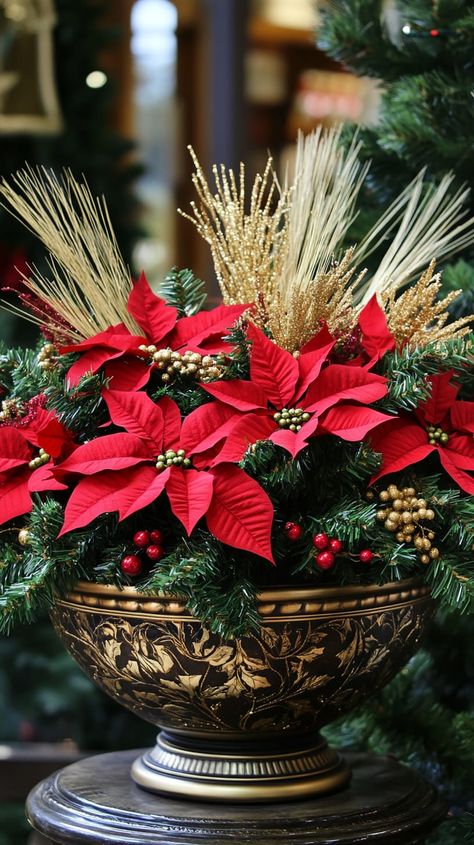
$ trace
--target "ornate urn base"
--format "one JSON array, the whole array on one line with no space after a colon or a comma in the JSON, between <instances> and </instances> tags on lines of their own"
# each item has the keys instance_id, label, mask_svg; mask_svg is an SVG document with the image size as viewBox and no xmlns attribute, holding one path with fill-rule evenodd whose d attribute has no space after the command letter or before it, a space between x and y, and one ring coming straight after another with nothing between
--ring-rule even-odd
<instances>
[{"instance_id":1,"label":"ornate urn base","mask_svg":"<svg viewBox=\"0 0 474 845\"><path fill-rule=\"evenodd\" d=\"M137 784L151 791L213 801L272 802L334 792L350 780L350 769L341 757L318 734L320 728L354 707L388 682L415 651L434 607L427 586L414 579L394 584L318 589L308 587L267 590L260 594L259 608L262 620L259 632L234 640L224 640L206 630L187 610L185 603L173 597L148 597L134 590L84 583L56 602L52 615L55 627L71 653L86 673L103 689L121 703L161 729L156 747L135 761L131 774Z\"/></svg>"},{"instance_id":2,"label":"ornate urn base","mask_svg":"<svg viewBox=\"0 0 474 845\"><path fill-rule=\"evenodd\" d=\"M136 760L132 767L132 776L136 783L151 791L184 795L193 799L209 798L215 801L271 802L337 791L348 783L352 774L345 761L326 742L318 733L261 741L213 742L209 740L183 741L183 737L163 731L158 736L156 747Z\"/></svg>"}]
</instances>

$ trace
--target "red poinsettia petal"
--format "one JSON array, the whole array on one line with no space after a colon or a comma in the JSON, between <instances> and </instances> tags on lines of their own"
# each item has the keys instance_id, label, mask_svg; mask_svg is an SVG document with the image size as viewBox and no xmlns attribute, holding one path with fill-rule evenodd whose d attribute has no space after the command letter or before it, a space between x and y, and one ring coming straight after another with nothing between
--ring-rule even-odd
<instances>
[{"instance_id":1,"label":"red poinsettia petal","mask_svg":"<svg viewBox=\"0 0 474 845\"><path fill-rule=\"evenodd\" d=\"M325 323L318 333L311 338L308 342L304 344L300 351L302 355L316 350L335 342L335 341L326 324Z\"/></svg>"},{"instance_id":2,"label":"red poinsettia petal","mask_svg":"<svg viewBox=\"0 0 474 845\"><path fill-rule=\"evenodd\" d=\"M308 411L320 414L325 410L343 400L353 400L367 404L376 401L387 394L387 378L368 372L365 368L333 364L324 369L318 378L311 386L301 404Z\"/></svg>"},{"instance_id":3,"label":"red poinsettia petal","mask_svg":"<svg viewBox=\"0 0 474 845\"><path fill-rule=\"evenodd\" d=\"M35 443L52 457L56 458L60 456L66 447L71 445L72 441L72 435L59 421L54 412L39 407L33 424L29 429L26 435L29 439L35 437L30 441ZM35 429L35 433L33 435L33 429Z\"/></svg>"},{"instance_id":4,"label":"red poinsettia petal","mask_svg":"<svg viewBox=\"0 0 474 845\"><path fill-rule=\"evenodd\" d=\"M300 451L308 445L307 441L317 428L319 424L318 416L314 416L308 422L304 424L299 432L295 433L285 429L279 429L273 433L269 439L276 445L280 446L286 450L295 458Z\"/></svg>"},{"instance_id":5,"label":"red poinsettia petal","mask_svg":"<svg viewBox=\"0 0 474 845\"><path fill-rule=\"evenodd\" d=\"M137 483L137 487L134 497L121 507L120 512L120 518L124 519L134 513L143 509L156 500L164 490L170 475L170 468L165 469L162 473L158 473L154 467L145 467L141 468L147 472L141 476L141 485Z\"/></svg>"},{"instance_id":6,"label":"red poinsettia petal","mask_svg":"<svg viewBox=\"0 0 474 845\"><path fill-rule=\"evenodd\" d=\"M115 425L122 427L129 433L147 441L151 449L156 455L161 452L163 445L164 422L162 410L144 392L137 392L110 390L103 390L102 395L108 407L111 419Z\"/></svg>"},{"instance_id":7,"label":"red poinsettia petal","mask_svg":"<svg viewBox=\"0 0 474 845\"><path fill-rule=\"evenodd\" d=\"M250 358L250 369L251 381L263 388L269 400L276 408L281 409L287 405L294 395L298 378L298 364L295 358L266 337L264 333L252 324L248 325L247 334L252 343Z\"/></svg>"},{"instance_id":8,"label":"red poinsettia petal","mask_svg":"<svg viewBox=\"0 0 474 845\"><path fill-rule=\"evenodd\" d=\"M208 450L229 433L236 420L240 418L231 407L213 402L199 407L184 419L181 432L180 443L188 455L198 452L203 452Z\"/></svg>"},{"instance_id":9,"label":"red poinsettia petal","mask_svg":"<svg viewBox=\"0 0 474 845\"><path fill-rule=\"evenodd\" d=\"M389 330L385 314L378 302L375 294L361 312L359 316L359 325L362 331L361 343L364 349L371 359L377 360L385 354L385 352L395 349L396 345L395 340Z\"/></svg>"},{"instance_id":10,"label":"red poinsettia petal","mask_svg":"<svg viewBox=\"0 0 474 845\"><path fill-rule=\"evenodd\" d=\"M173 332L168 341L170 346L174 349L193 349L199 346L212 336L220 337L228 335L229 331L235 322L249 306L245 305L222 305L209 311L202 311L195 315L179 319ZM229 347L222 340L215 351L221 351Z\"/></svg>"},{"instance_id":11,"label":"red poinsettia petal","mask_svg":"<svg viewBox=\"0 0 474 845\"><path fill-rule=\"evenodd\" d=\"M55 475L62 477L63 472L71 472L83 475L89 475L108 470L121 470L156 457L155 452L149 443L132 434L126 433L117 433L97 438L79 447L64 461L55 468Z\"/></svg>"},{"instance_id":12,"label":"red poinsettia petal","mask_svg":"<svg viewBox=\"0 0 474 845\"><path fill-rule=\"evenodd\" d=\"M16 428L10 426L0 427L0 472L4 472L23 465L31 460L32 455L32 451L24 435Z\"/></svg>"},{"instance_id":13,"label":"red poinsettia petal","mask_svg":"<svg viewBox=\"0 0 474 845\"><path fill-rule=\"evenodd\" d=\"M151 376L152 368L142 360L138 358L129 356L125 356L119 360L109 361L104 366L104 374L109 381L109 388L116 390L139 390L147 384Z\"/></svg>"},{"instance_id":14,"label":"red poinsettia petal","mask_svg":"<svg viewBox=\"0 0 474 845\"><path fill-rule=\"evenodd\" d=\"M429 376L428 379L431 385L431 391L430 396L427 401L421 404L418 409L418 414L422 419L428 423L441 423L448 412L455 402L460 387L451 383L453 372L452 370L441 374Z\"/></svg>"},{"instance_id":15,"label":"red poinsettia petal","mask_svg":"<svg viewBox=\"0 0 474 845\"><path fill-rule=\"evenodd\" d=\"M295 401L299 399L320 374L322 367L334 345L334 340L327 345L305 354L301 354L298 359L299 375L298 384L295 395Z\"/></svg>"},{"instance_id":16,"label":"red poinsettia petal","mask_svg":"<svg viewBox=\"0 0 474 845\"><path fill-rule=\"evenodd\" d=\"M43 465L32 472L29 478L28 485L29 492L55 491L59 491L67 489L67 486L56 479L52 474L52 464L48 463Z\"/></svg>"},{"instance_id":17,"label":"red poinsettia petal","mask_svg":"<svg viewBox=\"0 0 474 845\"><path fill-rule=\"evenodd\" d=\"M470 435L450 435L448 443L444 446L438 447L447 452L451 461L460 468L468 470L474 470L474 438Z\"/></svg>"},{"instance_id":18,"label":"red poinsettia petal","mask_svg":"<svg viewBox=\"0 0 474 845\"><path fill-rule=\"evenodd\" d=\"M212 497L213 485L213 476L207 472L200 472L191 469L185 470L178 467L172 467L166 486L166 490L173 513L182 523L188 535L190 535L198 521L202 518L207 511Z\"/></svg>"},{"instance_id":19,"label":"red poinsettia petal","mask_svg":"<svg viewBox=\"0 0 474 845\"><path fill-rule=\"evenodd\" d=\"M382 476L390 473L399 471L426 458L436 448L428 443L428 437L426 431L418 425L412 422L410 418L396 418L391 421L383 424L370 434L370 444L375 451L381 453L383 461L381 469L370 481L373 482Z\"/></svg>"},{"instance_id":20,"label":"red poinsettia petal","mask_svg":"<svg viewBox=\"0 0 474 845\"><path fill-rule=\"evenodd\" d=\"M347 404L329 410L320 418L321 428L326 431L345 440L352 441L352 442L362 440L367 434L367 433L380 424L393 420L393 417L372 409L354 405Z\"/></svg>"},{"instance_id":21,"label":"red poinsettia petal","mask_svg":"<svg viewBox=\"0 0 474 845\"><path fill-rule=\"evenodd\" d=\"M133 467L120 472L107 471L95 476L81 479L71 494L65 510L63 526L58 536L62 536L72 530L86 526L96 518L104 514L118 511L122 519L125 515L124 511L133 506L140 494L149 487L152 477L156 476L156 470L150 467Z\"/></svg>"},{"instance_id":22,"label":"red poinsettia petal","mask_svg":"<svg viewBox=\"0 0 474 845\"><path fill-rule=\"evenodd\" d=\"M123 323L119 323L78 343L75 343L63 346L59 350L61 354L72 352L78 352L95 348L100 346L113 351L126 351L132 348L137 347L145 341L144 337L132 335L128 328Z\"/></svg>"},{"instance_id":23,"label":"red poinsettia petal","mask_svg":"<svg viewBox=\"0 0 474 845\"><path fill-rule=\"evenodd\" d=\"M28 483L30 472L28 468L9 473L2 477L0 481L0 524L3 524L17 517L29 512L32 508L32 500L28 488Z\"/></svg>"},{"instance_id":24,"label":"red poinsettia petal","mask_svg":"<svg viewBox=\"0 0 474 845\"><path fill-rule=\"evenodd\" d=\"M278 429L277 425L271 417L266 415L246 414L238 419L234 423L230 432L227 436L223 447L212 464L216 465L225 462L239 463L249 446L259 441L264 441L269 439L270 435Z\"/></svg>"},{"instance_id":25,"label":"red poinsettia petal","mask_svg":"<svg viewBox=\"0 0 474 845\"><path fill-rule=\"evenodd\" d=\"M471 494L474 494L474 477L461 469L451 460L451 454L445 449L440 448L438 451L440 462L445 470L464 492Z\"/></svg>"},{"instance_id":26,"label":"red poinsettia petal","mask_svg":"<svg viewBox=\"0 0 474 845\"><path fill-rule=\"evenodd\" d=\"M143 271L139 278L134 284L128 300L127 310L134 318L149 340L155 343L160 343L163 339L175 326L178 314L176 309L166 304L164 300L155 295L148 283Z\"/></svg>"},{"instance_id":27,"label":"red poinsettia petal","mask_svg":"<svg viewBox=\"0 0 474 845\"><path fill-rule=\"evenodd\" d=\"M181 414L178 406L170 397L165 396L160 399L157 404L163 416L163 448L168 449L176 449L180 443L181 429Z\"/></svg>"},{"instance_id":28,"label":"red poinsettia petal","mask_svg":"<svg viewBox=\"0 0 474 845\"><path fill-rule=\"evenodd\" d=\"M104 347L99 346L86 352L69 368L66 379L71 388L77 386L81 378L87 374L94 374L107 362L125 355L123 351L113 351Z\"/></svg>"},{"instance_id":29,"label":"red poinsettia petal","mask_svg":"<svg viewBox=\"0 0 474 845\"><path fill-rule=\"evenodd\" d=\"M456 401L451 407L450 412L450 416L452 427L457 430L470 433L474 433L474 402L462 401Z\"/></svg>"},{"instance_id":30,"label":"red poinsettia petal","mask_svg":"<svg viewBox=\"0 0 474 845\"><path fill-rule=\"evenodd\" d=\"M209 530L218 540L233 547L254 553L274 562L271 545L271 530L274 511L272 503L268 496L256 481L252 479L240 468L231 464L222 464L211 471L214 477L213 496L206 517Z\"/></svg>"},{"instance_id":31,"label":"red poinsettia petal","mask_svg":"<svg viewBox=\"0 0 474 845\"><path fill-rule=\"evenodd\" d=\"M240 411L248 411L255 410L259 408L267 409L267 398L263 389L258 385L250 381L242 380L230 380L228 381L222 381L206 384L201 384L202 388L211 395L220 401Z\"/></svg>"},{"instance_id":32,"label":"red poinsettia petal","mask_svg":"<svg viewBox=\"0 0 474 845\"><path fill-rule=\"evenodd\" d=\"M231 345L227 341L223 339L229 335L229 329L210 335L198 343L190 342L185 344L185 346L181 348L181 352L185 349L192 352L196 352L202 355L215 355L219 353L225 353L229 354L235 347Z\"/></svg>"}]
</instances>

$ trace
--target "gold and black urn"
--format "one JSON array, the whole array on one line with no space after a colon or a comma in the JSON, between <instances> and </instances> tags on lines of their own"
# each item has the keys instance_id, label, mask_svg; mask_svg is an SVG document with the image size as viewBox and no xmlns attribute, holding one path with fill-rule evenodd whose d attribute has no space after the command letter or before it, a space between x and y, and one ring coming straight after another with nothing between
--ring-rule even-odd
<instances>
[{"instance_id":1,"label":"gold and black urn","mask_svg":"<svg viewBox=\"0 0 474 845\"><path fill-rule=\"evenodd\" d=\"M416 650L434 606L427 586L417 579L384 585L266 590L259 595L261 626L257 633L227 641L209 632L189 613L184 602L172 596L149 597L132 588L125 589L82 582L73 591L57 600L52 615L56 629L79 666L110 696L160 729L156 746L134 762L132 776L136 783L148 790L201 800L232 802L272 802L328 793L343 788L350 780L350 770L343 757L326 743L318 731L385 685Z\"/></svg>"}]
</instances>

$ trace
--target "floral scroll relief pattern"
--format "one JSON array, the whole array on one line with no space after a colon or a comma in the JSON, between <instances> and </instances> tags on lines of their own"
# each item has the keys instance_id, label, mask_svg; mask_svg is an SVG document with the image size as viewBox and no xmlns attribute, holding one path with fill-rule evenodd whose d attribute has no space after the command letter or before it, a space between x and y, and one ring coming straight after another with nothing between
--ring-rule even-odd
<instances>
[{"instance_id":1,"label":"floral scroll relief pattern","mask_svg":"<svg viewBox=\"0 0 474 845\"><path fill-rule=\"evenodd\" d=\"M417 648L427 610L426 605L414 605L387 611L325 620L284 621L262 627L260 635L224 642L193 621L145 621L114 617L56 606L52 620L73 657L92 679L114 698L149 721L166 728L176 727L218 731L274 731L317 728L351 708L369 692L383 686Z\"/></svg>"}]
</instances>

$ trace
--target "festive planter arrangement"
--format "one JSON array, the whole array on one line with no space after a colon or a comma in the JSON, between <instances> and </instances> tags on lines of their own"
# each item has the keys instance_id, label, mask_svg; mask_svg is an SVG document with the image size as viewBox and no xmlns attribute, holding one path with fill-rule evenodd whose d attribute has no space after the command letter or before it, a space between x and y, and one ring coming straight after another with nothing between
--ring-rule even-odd
<instances>
[{"instance_id":1,"label":"festive planter arrangement","mask_svg":"<svg viewBox=\"0 0 474 845\"><path fill-rule=\"evenodd\" d=\"M224 800L278 800L340 788L350 778L346 764L317 731L387 682L415 650L434 605L432 597L469 612L474 598L474 345L468 318L449 324L447 309L454 295L439 301L440 282L431 261L472 240L472 221L464 220L462 192L449 197L449 178L430 192L418 177L360 246L341 254L365 172L358 164L356 143L343 153L337 132L314 135L300 141L294 186L280 189L270 163L245 200L244 176L215 169L216 193L212 193L197 162L194 180L199 198L189 217L210 245L225 304L207 312L202 283L188 271L171 271L156 296L143 275L133 284L118 252L105 207L68 174L62 183L47 172L24 171L0 188L3 197L44 242L50 253L50 279L34 270L17 293L46 338L36 350L3 350L0 359L3 398L0 416L1 622L4 631L46 606L71 653L96 682L125 705L162 728L156 748L134 764L133 777L147 789ZM371 276L353 270L366 259L376 267Z\"/></svg>"}]
</instances>

